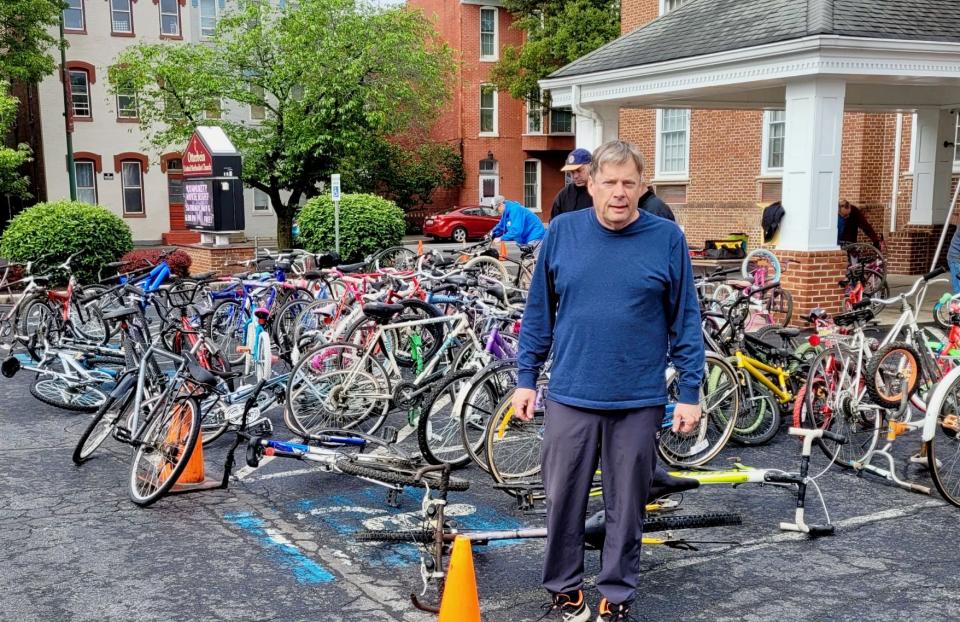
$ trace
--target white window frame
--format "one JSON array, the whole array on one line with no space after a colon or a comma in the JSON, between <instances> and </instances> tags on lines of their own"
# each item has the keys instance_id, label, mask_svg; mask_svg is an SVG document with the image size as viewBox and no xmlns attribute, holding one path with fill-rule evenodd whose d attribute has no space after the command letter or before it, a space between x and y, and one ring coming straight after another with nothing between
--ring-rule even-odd
<instances>
[{"instance_id":1,"label":"white window frame","mask_svg":"<svg viewBox=\"0 0 960 622\"><path fill-rule=\"evenodd\" d=\"M548 126L545 133L554 136L571 136L576 134L576 116L571 110L567 110L563 108L551 108L548 117ZM553 131L554 117L554 112L564 112L570 114L570 132Z\"/></svg>"},{"instance_id":2,"label":"white window frame","mask_svg":"<svg viewBox=\"0 0 960 622\"><path fill-rule=\"evenodd\" d=\"M662 171L663 156L662 153L662 129L663 113L664 109L657 109L656 124L655 165L655 179L658 181L688 181L689 177L691 132L691 113L690 109L685 109L686 113L686 120L685 163L685 167L683 171L673 172L666 172Z\"/></svg>"},{"instance_id":3,"label":"white window frame","mask_svg":"<svg viewBox=\"0 0 960 622\"><path fill-rule=\"evenodd\" d=\"M535 103L527 99L525 102L525 133L532 135L544 135L544 110L542 105L539 101ZM531 118L539 113L540 125L538 130L531 129Z\"/></svg>"},{"instance_id":4,"label":"white window frame","mask_svg":"<svg viewBox=\"0 0 960 622\"><path fill-rule=\"evenodd\" d=\"M478 100L478 131L479 136L498 136L498 92L493 84L484 83L480 85ZM489 89L493 95L493 106L492 111L493 123L493 127L492 131L482 131L483 95L485 89Z\"/></svg>"},{"instance_id":5,"label":"white window frame","mask_svg":"<svg viewBox=\"0 0 960 622\"><path fill-rule=\"evenodd\" d=\"M114 8L114 2L118 0L109 0L109 8L111 23L111 34L124 34L122 35L134 34L133 7L133 0L126 0L128 8L127 10L122 10ZM129 30L120 30L115 28L114 13L126 13L129 18Z\"/></svg>"},{"instance_id":6,"label":"white window frame","mask_svg":"<svg viewBox=\"0 0 960 622\"><path fill-rule=\"evenodd\" d=\"M213 25L206 34L203 26L205 17L204 12L204 0L199 0L197 12L199 21L199 32L201 40L206 40L212 37L215 31L219 18L219 0L209 0L209 1L213 8L213 17L212 15ZM206 17L207 20L212 19L208 14Z\"/></svg>"},{"instance_id":7,"label":"white window frame","mask_svg":"<svg viewBox=\"0 0 960 622\"><path fill-rule=\"evenodd\" d=\"M163 5L163 0L159 0L160 35L163 37L182 37L182 15L179 0L173 0L173 4L175 8L175 13L164 12ZM168 17L172 15L176 17L177 31L176 33L163 32L163 20L164 16Z\"/></svg>"},{"instance_id":8,"label":"white window frame","mask_svg":"<svg viewBox=\"0 0 960 622\"><path fill-rule=\"evenodd\" d=\"M542 203L541 199L542 189L542 168L541 161L537 159L524 159L523 182L523 192L524 206L534 212L538 213L542 211ZM530 206L526 205L526 192L527 188L526 167L530 163L536 163L536 185L535 196L536 202L535 206Z\"/></svg>"},{"instance_id":9,"label":"white window frame","mask_svg":"<svg viewBox=\"0 0 960 622\"><path fill-rule=\"evenodd\" d=\"M481 6L479 9L478 29L480 29L479 36L479 57L481 62L496 62L499 58L499 13L497 7L489 6ZM483 21L483 11L493 11L494 15L493 26L493 53L487 56L483 52L483 35L489 33L484 33L482 29Z\"/></svg>"},{"instance_id":10,"label":"white window frame","mask_svg":"<svg viewBox=\"0 0 960 622\"><path fill-rule=\"evenodd\" d=\"M85 32L86 28L85 15L85 0L78 0L79 7L75 8L69 5L63 10L64 18L64 30L67 32ZM67 11L79 11L81 24L79 28L68 26L66 18Z\"/></svg>"},{"instance_id":11,"label":"white window frame","mask_svg":"<svg viewBox=\"0 0 960 622\"><path fill-rule=\"evenodd\" d=\"M115 97L117 117L119 119L139 119L139 103L135 90L123 91L118 89ZM120 99L122 97L129 97L133 102L133 114L123 114L124 109L129 112L130 108L121 108Z\"/></svg>"},{"instance_id":12,"label":"white window frame","mask_svg":"<svg viewBox=\"0 0 960 622\"><path fill-rule=\"evenodd\" d=\"M253 213L259 215L269 214L271 210L271 202L268 194L262 191L257 188L253 188ZM262 195L265 202L262 208L258 207L258 198Z\"/></svg>"},{"instance_id":13,"label":"white window frame","mask_svg":"<svg viewBox=\"0 0 960 622\"><path fill-rule=\"evenodd\" d=\"M94 205L98 205L98 194L97 187L96 170L94 161L90 160L79 159L74 161L75 173L75 178L77 181L77 193L78 201L83 201L80 195L82 191L92 190L93 194L93 202L88 204ZM80 186L79 184L80 176L77 169L81 166L89 166L93 183L92 187Z\"/></svg>"},{"instance_id":14,"label":"white window frame","mask_svg":"<svg viewBox=\"0 0 960 622\"><path fill-rule=\"evenodd\" d=\"M783 167L769 167L770 143L770 127L772 123L771 117L773 112L785 112L781 111L765 110L763 116L761 166L761 175L765 177L782 177L783 171ZM786 120L784 116L784 159L785 157L785 124Z\"/></svg>"},{"instance_id":15,"label":"white window frame","mask_svg":"<svg viewBox=\"0 0 960 622\"><path fill-rule=\"evenodd\" d=\"M668 8L668 5L671 0L659 0L659 15L662 16L669 12L678 8L683 4L690 0L679 0L679 4L671 9Z\"/></svg>"},{"instance_id":16,"label":"white window frame","mask_svg":"<svg viewBox=\"0 0 960 622\"><path fill-rule=\"evenodd\" d=\"M70 94L71 112L74 117L84 119L92 119L92 100L90 84L90 73L85 69L69 69L67 78L70 80ZM78 114L76 110L76 104L74 98L78 94L74 92L72 77L73 73L82 73L85 78L85 94L87 102L87 114Z\"/></svg>"},{"instance_id":17,"label":"white window frame","mask_svg":"<svg viewBox=\"0 0 960 622\"><path fill-rule=\"evenodd\" d=\"M124 216L145 216L146 212L143 172L144 174L142 163L137 160L125 160L121 162L121 188L123 212ZM140 193L140 203L141 211L137 212L127 211L126 190L135 188L139 189ZM125 182L124 168L129 165L135 165L139 173L139 187L133 186L128 187Z\"/></svg>"}]
</instances>

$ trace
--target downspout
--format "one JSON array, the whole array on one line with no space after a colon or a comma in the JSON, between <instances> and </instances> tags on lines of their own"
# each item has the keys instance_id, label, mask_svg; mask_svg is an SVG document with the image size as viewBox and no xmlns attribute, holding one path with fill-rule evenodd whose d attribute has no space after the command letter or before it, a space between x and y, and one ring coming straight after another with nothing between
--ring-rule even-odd
<instances>
[{"instance_id":1,"label":"downspout","mask_svg":"<svg viewBox=\"0 0 960 622\"><path fill-rule=\"evenodd\" d=\"M892 187L891 210L891 217L890 232L893 233L897 231L897 208L899 188L901 151L903 129L902 125L903 117L903 112L897 112L895 148Z\"/></svg>"},{"instance_id":2,"label":"downspout","mask_svg":"<svg viewBox=\"0 0 960 622\"><path fill-rule=\"evenodd\" d=\"M588 108L584 108L580 105L581 99L581 85L572 85L571 111L577 116L584 116L592 120L594 124L594 147L603 143L603 121L597 114Z\"/></svg>"}]
</instances>

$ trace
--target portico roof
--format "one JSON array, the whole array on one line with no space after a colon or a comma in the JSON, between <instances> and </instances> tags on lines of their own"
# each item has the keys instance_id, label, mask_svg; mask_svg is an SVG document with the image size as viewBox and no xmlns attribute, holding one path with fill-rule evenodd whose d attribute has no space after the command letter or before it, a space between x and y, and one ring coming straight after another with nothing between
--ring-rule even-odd
<instances>
[{"instance_id":1,"label":"portico roof","mask_svg":"<svg viewBox=\"0 0 960 622\"><path fill-rule=\"evenodd\" d=\"M747 108L782 107L786 82L792 79L821 76L841 77L847 81L846 106L850 109L907 110L922 107L951 107L960 105L960 2L927 0L690 0L679 8L565 66L540 83L543 88L551 92L555 105ZM574 86L579 92L574 103Z\"/></svg>"}]
</instances>

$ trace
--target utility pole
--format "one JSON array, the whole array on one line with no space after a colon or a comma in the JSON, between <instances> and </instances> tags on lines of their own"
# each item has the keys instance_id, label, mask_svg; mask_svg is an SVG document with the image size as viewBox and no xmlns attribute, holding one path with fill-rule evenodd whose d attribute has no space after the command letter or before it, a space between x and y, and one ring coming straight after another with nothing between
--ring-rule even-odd
<instances>
[{"instance_id":1,"label":"utility pole","mask_svg":"<svg viewBox=\"0 0 960 622\"><path fill-rule=\"evenodd\" d=\"M71 86L69 73L66 66L64 18L61 10L59 20L61 71L63 90L66 147L66 163L68 174L70 197L71 201L77 201L76 179L72 135L73 130L72 115Z\"/></svg>"}]
</instances>

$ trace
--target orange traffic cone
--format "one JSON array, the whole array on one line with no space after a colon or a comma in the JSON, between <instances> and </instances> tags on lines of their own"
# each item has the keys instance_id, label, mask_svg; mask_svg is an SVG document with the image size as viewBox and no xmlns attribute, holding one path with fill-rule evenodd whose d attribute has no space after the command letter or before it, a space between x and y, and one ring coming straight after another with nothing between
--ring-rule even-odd
<instances>
[{"instance_id":1,"label":"orange traffic cone","mask_svg":"<svg viewBox=\"0 0 960 622\"><path fill-rule=\"evenodd\" d=\"M508 255L506 243L501 240L499 250L499 257L501 261L505 260Z\"/></svg>"},{"instance_id":2,"label":"orange traffic cone","mask_svg":"<svg viewBox=\"0 0 960 622\"><path fill-rule=\"evenodd\" d=\"M198 438L193 451L184 470L177 480L176 484L193 484L205 482L204 460L201 439ZM181 404L173 415L174 419L173 425L169 429L165 441L182 447L190 431L190 421L180 414L190 407ZM174 466L168 462L161 467L161 478L166 479Z\"/></svg>"},{"instance_id":3,"label":"orange traffic cone","mask_svg":"<svg viewBox=\"0 0 960 622\"><path fill-rule=\"evenodd\" d=\"M479 602L472 556L471 542L463 536L457 536L455 539L440 607L438 622L481 622Z\"/></svg>"},{"instance_id":4,"label":"orange traffic cone","mask_svg":"<svg viewBox=\"0 0 960 622\"><path fill-rule=\"evenodd\" d=\"M417 256L422 256L423 254L424 247L423 243L423 239L418 241L417 250Z\"/></svg>"}]
</instances>

